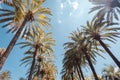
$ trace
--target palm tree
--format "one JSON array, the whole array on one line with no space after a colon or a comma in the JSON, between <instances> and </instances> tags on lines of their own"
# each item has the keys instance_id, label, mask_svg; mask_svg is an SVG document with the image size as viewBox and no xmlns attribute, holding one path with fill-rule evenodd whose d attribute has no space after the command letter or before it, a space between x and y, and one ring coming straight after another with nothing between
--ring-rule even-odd
<instances>
[{"instance_id":1,"label":"palm tree","mask_svg":"<svg viewBox=\"0 0 120 80\"><path fill-rule=\"evenodd\" d=\"M66 74L64 72L65 70L68 71L66 70L71 71L71 68L69 67L73 67L75 75L77 75L73 78L76 78L78 76L79 79L83 78L81 79L85 80L84 77L81 67L86 65L84 64L86 63L85 60L85 58L75 50L69 49L71 50L67 50L65 53L65 55L63 61L63 65L64 63L63 68L63 72L62 70L61 74ZM67 45L67 44L68 43L64 44ZM64 75L63 78L64 80ZM69 43L68 44L69 46ZM66 46L66 48L67 48L67 47Z\"/></svg>"},{"instance_id":2,"label":"palm tree","mask_svg":"<svg viewBox=\"0 0 120 80\"><path fill-rule=\"evenodd\" d=\"M108 79L114 80L119 79L120 72L119 71L120 69L116 70L115 71L115 67L111 65L109 66L108 66L105 68L104 68L102 72L103 72L103 78L105 78L105 80L110 80Z\"/></svg>"},{"instance_id":3,"label":"palm tree","mask_svg":"<svg viewBox=\"0 0 120 80\"><path fill-rule=\"evenodd\" d=\"M97 48L89 43L91 42L88 42L88 41L84 36L82 32L79 31L81 30L76 30L78 31L73 32L71 36L70 35L70 39L73 41L65 43L66 47L64 47L68 50L65 52L65 56L63 61L64 63L63 68L64 66L63 72L66 73L67 73L67 70L69 71L71 71L67 69L70 69L68 68L73 69L72 72L73 72L75 71L73 66L75 65L75 62L72 63L70 62L74 60L72 58L76 56L74 55L77 54L76 58L77 57L79 57L79 59L83 59L78 61L81 61L80 64L81 62L86 63L86 61L89 65L93 73L96 80L98 80L98 78L96 72L94 68L93 63L95 63L96 59L95 58L97 53L99 56L99 53L97 52L102 51L103 53L103 50L98 48L99 49L95 50ZM83 64L79 65L80 66Z\"/></svg>"},{"instance_id":4,"label":"palm tree","mask_svg":"<svg viewBox=\"0 0 120 80\"><path fill-rule=\"evenodd\" d=\"M10 80L11 76L11 75L10 71L5 71L1 72L0 76L0 80Z\"/></svg>"},{"instance_id":5,"label":"palm tree","mask_svg":"<svg viewBox=\"0 0 120 80\"><path fill-rule=\"evenodd\" d=\"M34 30L31 34L30 32L29 35L25 37L27 40L27 41L19 43L20 44L22 44L21 48L29 47L27 48L29 48L25 53L25 54L29 54L29 55L22 59L23 63L30 61L32 58L32 64L30 70L29 77L28 75L28 80L31 80L32 78L32 76L36 62L36 58L39 54L40 56L44 55L45 56L47 54L52 55L53 51L52 46L54 46L54 44L55 40L51 37L51 33L47 33L47 34L43 32L43 30L39 28L38 27L36 31L38 31L34 33Z\"/></svg>"},{"instance_id":6,"label":"palm tree","mask_svg":"<svg viewBox=\"0 0 120 80\"><path fill-rule=\"evenodd\" d=\"M30 32L32 28L33 29L35 28L31 26L36 25L35 27L47 26L51 25L48 23L49 19L48 17L47 19L47 15L51 15L51 12L49 8L43 8L42 5L44 1L45 0L31 0L33 1L25 0L12 0L12 2L8 2L5 0L2 2L4 3L12 8L12 10L4 9L0 9L0 11L2 11L3 12L0 17L2 17L2 19L0 21L1 23L5 22L3 23L7 23L1 27L10 27L8 31L8 32L12 32L16 34L14 36L7 48L2 58L0 58L0 69L1 69L4 63L11 51L14 46L20 35L23 37L26 35L23 35L27 32Z\"/></svg>"},{"instance_id":7,"label":"palm tree","mask_svg":"<svg viewBox=\"0 0 120 80\"><path fill-rule=\"evenodd\" d=\"M87 26L85 26L83 32L86 36L87 39L88 37L89 41L91 41L95 46L96 42L99 42L101 45L109 55L114 61L120 69L120 62L119 61L113 54L109 49L107 45L102 41L105 40L115 43L116 39L114 38L119 37L120 32L119 34L118 30L120 30L120 28L118 27L113 27L112 25L118 24L116 23L112 23L108 25L110 26L108 26L106 21L102 20L101 21L97 19L96 19L91 22L92 23L87 22Z\"/></svg>"},{"instance_id":8,"label":"palm tree","mask_svg":"<svg viewBox=\"0 0 120 80\"><path fill-rule=\"evenodd\" d=\"M104 18L108 21L111 22L113 22L114 17L116 20L119 20L118 16L119 13L120 15L120 4L119 0L88 0L91 2L95 5L93 8L92 7L89 13L96 11L98 11L94 17L94 18L98 17L99 19ZM118 14L117 14L117 13L118 13Z\"/></svg>"},{"instance_id":9,"label":"palm tree","mask_svg":"<svg viewBox=\"0 0 120 80\"><path fill-rule=\"evenodd\" d=\"M56 73L57 71L55 65L54 66L53 62L47 62L49 61L45 62L44 63L41 69L39 74L37 75L41 75L41 80L56 80Z\"/></svg>"}]
</instances>

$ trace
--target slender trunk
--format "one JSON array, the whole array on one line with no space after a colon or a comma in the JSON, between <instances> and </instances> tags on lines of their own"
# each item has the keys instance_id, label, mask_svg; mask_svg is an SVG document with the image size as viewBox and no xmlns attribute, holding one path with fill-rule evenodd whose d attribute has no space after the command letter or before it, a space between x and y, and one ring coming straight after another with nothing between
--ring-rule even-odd
<instances>
[{"instance_id":1,"label":"slender trunk","mask_svg":"<svg viewBox=\"0 0 120 80\"><path fill-rule=\"evenodd\" d=\"M4 64L11 51L13 48L19 37L27 21L27 17L26 16L22 24L19 29L16 33L15 35L8 46L5 52L2 57L1 59L0 57L0 69L1 71L2 67Z\"/></svg>"},{"instance_id":2,"label":"slender trunk","mask_svg":"<svg viewBox=\"0 0 120 80\"><path fill-rule=\"evenodd\" d=\"M37 76L39 79L40 71L40 61L39 63L37 72Z\"/></svg>"},{"instance_id":3,"label":"slender trunk","mask_svg":"<svg viewBox=\"0 0 120 80\"><path fill-rule=\"evenodd\" d=\"M33 55L33 59L32 64L30 70L29 77L28 75L28 80L32 80L32 75L34 68L35 63L35 59L37 52L37 46Z\"/></svg>"},{"instance_id":4,"label":"slender trunk","mask_svg":"<svg viewBox=\"0 0 120 80\"><path fill-rule=\"evenodd\" d=\"M95 80L99 80L98 76L97 75L93 65L90 59L90 58L86 52L87 51L84 51L85 53L86 58L91 69L93 73Z\"/></svg>"},{"instance_id":5,"label":"slender trunk","mask_svg":"<svg viewBox=\"0 0 120 80\"><path fill-rule=\"evenodd\" d=\"M40 73L40 66L38 66L37 75L38 77Z\"/></svg>"},{"instance_id":6,"label":"slender trunk","mask_svg":"<svg viewBox=\"0 0 120 80\"><path fill-rule=\"evenodd\" d=\"M79 78L79 80L81 80L81 74L80 76L79 66L77 66L77 71Z\"/></svg>"},{"instance_id":7,"label":"slender trunk","mask_svg":"<svg viewBox=\"0 0 120 80\"><path fill-rule=\"evenodd\" d=\"M81 74L82 80L85 80L81 67L82 66L78 66Z\"/></svg>"},{"instance_id":8,"label":"slender trunk","mask_svg":"<svg viewBox=\"0 0 120 80\"><path fill-rule=\"evenodd\" d=\"M118 60L109 49L110 48L107 48L105 44L104 44L102 40L98 40L99 42L109 55L114 61L120 69L120 62Z\"/></svg>"}]
</instances>

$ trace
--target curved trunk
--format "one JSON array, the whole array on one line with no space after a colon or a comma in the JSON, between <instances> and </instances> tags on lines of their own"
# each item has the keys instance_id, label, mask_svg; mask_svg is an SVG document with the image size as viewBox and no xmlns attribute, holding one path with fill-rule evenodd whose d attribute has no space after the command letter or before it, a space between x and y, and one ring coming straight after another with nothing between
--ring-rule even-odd
<instances>
[{"instance_id":1,"label":"curved trunk","mask_svg":"<svg viewBox=\"0 0 120 80\"><path fill-rule=\"evenodd\" d=\"M82 80L85 80L81 67L82 66L78 66L81 74Z\"/></svg>"},{"instance_id":2,"label":"curved trunk","mask_svg":"<svg viewBox=\"0 0 120 80\"><path fill-rule=\"evenodd\" d=\"M32 75L34 68L35 63L35 59L37 52L37 48L36 48L34 53L33 58L32 64L30 70L29 77L28 75L28 80L32 80Z\"/></svg>"},{"instance_id":3,"label":"curved trunk","mask_svg":"<svg viewBox=\"0 0 120 80\"><path fill-rule=\"evenodd\" d=\"M112 53L109 49L110 48L107 48L105 44L104 44L102 40L98 40L99 42L105 50L114 61L120 69L120 62L118 60Z\"/></svg>"},{"instance_id":4,"label":"curved trunk","mask_svg":"<svg viewBox=\"0 0 120 80\"><path fill-rule=\"evenodd\" d=\"M14 36L7 48L5 52L2 57L1 59L0 57L0 69L1 71L2 67L4 64L8 56L13 48L19 37L27 21L27 16L25 16L24 20L20 27Z\"/></svg>"},{"instance_id":5,"label":"curved trunk","mask_svg":"<svg viewBox=\"0 0 120 80\"><path fill-rule=\"evenodd\" d=\"M90 59L90 58L86 52L87 51L84 51L86 58L91 69L93 73L95 80L99 80L98 76L97 75L93 65Z\"/></svg>"}]
</instances>

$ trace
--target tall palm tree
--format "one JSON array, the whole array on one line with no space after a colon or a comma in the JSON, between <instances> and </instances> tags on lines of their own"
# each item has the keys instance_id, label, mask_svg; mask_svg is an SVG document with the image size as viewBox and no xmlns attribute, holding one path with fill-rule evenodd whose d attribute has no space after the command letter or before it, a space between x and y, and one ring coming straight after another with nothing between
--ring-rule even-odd
<instances>
[{"instance_id":1,"label":"tall palm tree","mask_svg":"<svg viewBox=\"0 0 120 80\"><path fill-rule=\"evenodd\" d=\"M114 38L119 37L120 32L119 34L119 32L120 28L118 27L113 26L115 27L112 26L118 23L112 23L108 25L110 26L107 25L107 21L101 20L101 21L98 19L96 19L90 22L87 22L87 24L84 28L83 32L86 36L86 38L88 38L92 43L93 44L95 45L97 41L98 42L99 42L104 49L114 61L120 69L120 62L119 61L110 50L107 45L102 41L105 40L115 43L116 39Z\"/></svg>"},{"instance_id":2,"label":"tall palm tree","mask_svg":"<svg viewBox=\"0 0 120 80\"><path fill-rule=\"evenodd\" d=\"M113 22L114 17L116 20L119 20L118 14L120 14L120 4L119 0L88 0L91 2L95 5L93 8L92 7L89 13L96 11L98 11L94 17L94 18L98 17L99 19L104 18L108 21L111 22Z\"/></svg>"},{"instance_id":3,"label":"tall palm tree","mask_svg":"<svg viewBox=\"0 0 120 80\"><path fill-rule=\"evenodd\" d=\"M1 72L0 76L0 80L10 80L11 76L11 75L10 71L5 71Z\"/></svg>"},{"instance_id":4,"label":"tall palm tree","mask_svg":"<svg viewBox=\"0 0 120 80\"><path fill-rule=\"evenodd\" d=\"M65 70L70 69L68 68L74 66L75 62L71 63L70 62L74 60L71 58L76 56L72 56L77 54L76 58L77 57L78 57L83 60L78 60L81 61L80 64L81 62L86 63L86 61L89 65L93 73L96 80L98 80L98 78L96 72L94 68L93 63L95 63L96 59L95 58L97 53L99 56L99 53L97 52L102 51L103 53L103 50L98 48L99 49L95 50L97 48L94 46L92 46L84 36L82 32L79 31L81 30L76 30L78 31L73 32L71 36L70 35L70 39L73 41L65 43L66 47L64 47L68 50L65 52L65 56L63 62L64 62L64 66L62 67L66 68L62 70L64 70L67 69ZM68 73L66 71L63 72ZM82 65L81 63L80 67ZM75 71L74 69L73 71ZM97 51L98 50L100 51Z\"/></svg>"},{"instance_id":5,"label":"tall palm tree","mask_svg":"<svg viewBox=\"0 0 120 80\"><path fill-rule=\"evenodd\" d=\"M30 32L29 35L25 37L27 40L27 41L19 43L20 44L22 44L21 48L23 48L28 47L29 49L24 53L26 54L30 54L24 58L23 59L23 63L24 63L30 60L31 57L32 59L32 64L30 70L29 77L28 75L28 80L31 80L32 78L32 76L36 62L36 57L39 55L44 55L45 56L47 54L52 55L53 53L52 45L53 47L54 45L55 40L51 37L51 33L44 33L42 29L39 28L38 27L36 31L38 31L34 33L34 30L31 34Z\"/></svg>"},{"instance_id":6,"label":"tall palm tree","mask_svg":"<svg viewBox=\"0 0 120 80\"><path fill-rule=\"evenodd\" d=\"M76 78L78 76L79 79L83 78L81 79L85 80L84 77L81 67L84 65L85 67L85 62L86 64L85 59L85 58L75 50L69 49L71 50L67 50L65 53L65 55L63 61L63 65L64 63L63 68L63 72L62 70L61 74L65 74L64 71L64 70L68 71L66 70L70 71L71 71L71 68L70 67L74 67L73 68L75 72L75 75L77 75L73 78ZM70 68L70 70L68 69ZM67 43L66 44L67 46ZM69 43L68 44L69 46ZM67 47L66 46L66 48L67 48ZM64 78L64 77L63 76L63 78Z\"/></svg>"},{"instance_id":7,"label":"tall palm tree","mask_svg":"<svg viewBox=\"0 0 120 80\"><path fill-rule=\"evenodd\" d=\"M12 9L13 10L4 9L0 9L0 11L4 11L3 12L1 15L3 16L0 16L2 19L0 21L2 24L3 22L6 24L1 27L9 27L9 28L8 32L12 32L16 34L14 36L7 48L2 58L0 58L0 69L1 69L4 63L11 51L14 46L20 35L23 36L25 36L23 35L27 32L26 31L30 32L31 29L33 29L35 28L31 26L36 25L35 27L48 26L49 26L49 22L48 24L49 18L47 18L47 15L51 15L51 12L49 8L46 8L42 7L42 5L44 1L45 0L31 0L33 1L27 0L12 0L12 2L7 3L7 2L8 1L4 0L5 2L2 2L11 7ZM38 26L39 25L41 26Z\"/></svg>"}]
</instances>

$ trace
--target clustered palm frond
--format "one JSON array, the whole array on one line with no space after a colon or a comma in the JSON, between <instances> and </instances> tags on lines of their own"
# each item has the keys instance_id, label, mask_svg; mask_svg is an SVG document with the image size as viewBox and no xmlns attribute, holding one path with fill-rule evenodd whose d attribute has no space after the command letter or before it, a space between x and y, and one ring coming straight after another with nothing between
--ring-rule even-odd
<instances>
[{"instance_id":1,"label":"clustered palm frond","mask_svg":"<svg viewBox=\"0 0 120 80\"><path fill-rule=\"evenodd\" d=\"M106 67L105 67L102 72L103 72L102 78L107 79L105 78L110 79L115 79L115 80L120 78L120 69L117 67L112 66L114 65L110 65Z\"/></svg>"},{"instance_id":2,"label":"clustered palm frond","mask_svg":"<svg viewBox=\"0 0 120 80\"><path fill-rule=\"evenodd\" d=\"M1 72L0 76L0 80L10 80L11 76L11 75L10 71L5 71Z\"/></svg>"},{"instance_id":3,"label":"clustered palm frond","mask_svg":"<svg viewBox=\"0 0 120 80\"><path fill-rule=\"evenodd\" d=\"M25 25L26 27L24 29L23 34L27 32L25 31L29 31L30 33L30 30L34 28L31 26L36 25L36 27L40 27L43 26L45 27L51 25L48 23L49 19L46 15L46 14L48 15L52 15L50 10L51 9L42 7L42 5L44 1L45 0L32 0L32 2L29 0L13 0L10 2L7 0L3 0L3 3L10 7L10 9L3 9L5 8L0 9L0 10L2 13L0 15L1 20L0 21L2 23L6 23L1 27L9 27L8 30L8 32L12 32L13 33L17 31L20 27L19 25L21 25L25 19L26 17L27 24ZM32 28L30 29L28 28Z\"/></svg>"},{"instance_id":4,"label":"clustered palm frond","mask_svg":"<svg viewBox=\"0 0 120 80\"><path fill-rule=\"evenodd\" d=\"M51 36L52 33L46 33L42 30L44 30L44 27L46 27L50 26L49 21L51 20L47 17L51 15L51 10L48 8L43 7L42 5L45 0L2 0L2 3L6 6L11 8L9 9L4 8L0 9L1 14L0 15L0 23L4 23L2 27L8 27L8 31L6 32L10 32L15 33L14 37L13 38L8 46L6 50L0 59L0 70L5 61L12 49L16 42L20 36L26 41L24 42L22 42L18 44L22 44L21 48L26 48L27 46L28 50L24 53L28 56L26 56L22 59L23 63L22 64L26 63L26 67L28 65L32 66L30 68L28 79L29 80L31 80L36 73L37 75L38 76L41 74L38 72L43 68L41 68L43 61L51 61L51 66L53 61L52 59L54 54L53 55L53 51L52 46L56 45L54 43L55 41ZM36 72L35 73L34 67L38 66L37 67L36 69L39 70ZM38 59L38 56L43 57L43 59L41 58ZM53 78L55 78L54 74L53 76L52 74ZM55 69L54 65L53 66ZM34 71L34 74L31 73L33 73Z\"/></svg>"},{"instance_id":5,"label":"clustered palm frond","mask_svg":"<svg viewBox=\"0 0 120 80\"><path fill-rule=\"evenodd\" d=\"M15 34L13 38L10 42L10 43L7 48L2 58L0 58L0 69L1 69L5 61L9 55L19 37L21 36L22 38L28 36L31 32L32 31L37 32L35 31L39 26L39 28L44 29L43 27L47 27L51 25L49 24L50 18L49 20L48 15L52 15L51 12L52 11L48 8L42 7L42 5L44 1L45 0L31 0L33 1L29 0L10 0L12 1L7 0L3 0L3 4L5 4L5 5L10 7L10 9L3 9L5 8L0 9L1 13L2 12L0 17L0 19L1 17L0 22L5 24L1 27L8 27L8 32L16 33ZM49 47L48 45L45 47Z\"/></svg>"},{"instance_id":6,"label":"clustered palm frond","mask_svg":"<svg viewBox=\"0 0 120 80\"><path fill-rule=\"evenodd\" d=\"M100 56L102 55L98 53L100 52L104 52L104 50L102 50L99 46L96 51L96 47L92 45L91 46L91 42L87 40L83 34L84 33L79 31L81 30L78 30L76 31L72 33L71 32L70 40L71 38L71 42L69 42L65 43L65 48L66 50L63 61L63 69L61 74L63 75L63 80L65 80L67 78L68 80L73 77L74 78L76 78L76 76L79 76L79 80L82 76L82 73L78 68L82 67L80 66L84 66L84 67L89 64L88 58L86 58L86 54L85 54L86 52L88 57L89 55L89 59L92 64L95 64L96 60L95 58L97 55L101 55Z\"/></svg>"},{"instance_id":7,"label":"clustered palm frond","mask_svg":"<svg viewBox=\"0 0 120 80\"><path fill-rule=\"evenodd\" d=\"M20 44L22 44L21 48L29 47L27 48L29 48L25 53L26 55L27 56L22 59L23 62L21 63L23 64L25 63L26 65L24 66L30 65L32 62L33 66L29 71L31 71L31 69L33 69L32 72L27 72L30 73L32 74L32 76L37 75L35 76L43 75L43 73L45 74L44 72L46 72L47 69L48 71L51 70L47 67L49 67L51 66L52 69L52 67L53 66L55 68L54 65L51 64L48 62L52 62L53 62L53 58L54 56L52 46L56 45L54 44L55 40L51 37L51 33L44 33L44 31L42 29L38 28L37 29L35 33L33 30L33 33L31 33L27 36L24 38L28 40L27 41L19 43ZM51 71L51 75L52 75L54 79L56 77L52 74L53 72ZM48 76L50 73L50 72L45 73L47 74ZM57 73L56 72L55 70L56 69L53 69L55 72L53 73ZM49 64L49 66L46 64ZM33 62L34 59L34 64ZM41 78L44 76L40 77Z\"/></svg>"},{"instance_id":8,"label":"clustered palm frond","mask_svg":"<svg viewBox=\"0 0 120 80\"><path fill-rule=\"evenodd\" d=\"M66 45L65 48L66 50L63 61L63 68L62 72L63 76L62 75L63 80L67 79L71 77L72 78L69 73L70 73L69 71L73 70L72 76L73 76L74 79L75 75L73 75L74 72L75 74L76 69L74 65L76 65L75 59L77 58L80 59L84 59L84 64L85 63L90 64L88 65L93 66L94 62L96 62L96 56L98 55L104 58L101 53L105 53L105 51L107 52L117 65L120 69L120 64L119 60L115 57L111 51L110 52L109 46L108 44L103 42L104 41L109 41L113 43L116 43L117 39L115 38L119 38L120 34L119 29L120 31L120 28L114 26L118 26L118 23L113 22L113 15L118 21L118 16L116 12L120 12L119 10L120 4L118 0L100 0L88 0L91 2L96 5L96 6L91 9L90 13L94 11L99 10L91 22L87 21L86 26L81 26L83 27L81 32L78 30L72 33L71 37L70 38L71 42L68 42L64 44ZM95 71L94 67L91 67L91 68L93 72L94 78L97 80L99 79L96 74ZM77 64L82 62L83 60L77 60L78 63ZM79 66L83 66L81 65L79 64ZM103 46L104 50L102 48ZM89 60L87 59L88 57L89 59ZM87 52L87 57L86 55Z\"/></svg>"},{"instance_id":9,"label":"clustered palm frond","mask_svg":"<svg viewBox=\"0 0 120 80\"><path fill-rule=\"evenodd\" d=\"M118 23L111 23L108 25L107 26L107 21L103 20L96 19L90 22L86 21L88 22L86 24L88 25L84 26L83 30L83 34L84 32L87 38L88 37L92 43L93 42L95 44L96 44L96 40L100 41L99 40L101 39L102 40L107 40L113 43L115 43L116 39L115 40L116 37L119 38L120 31L119 33L120 27L118 27ZM115 27L116 24L117 27Z\"/></svg>"},{"instance_id":10,"label":"clustered palm frond","mask_svg":"<svg viewBox=\"0 0 120 80\"><path fill-rule=\"evenodd\" d=\"M93 8L92 7L89 13L96 11L98 11L94 17L94 18L98 17L99 19L104 18L109 22L113 22L114 18L117 20L119 20L118 14L120 14L120 4L119 0L88 0L95 5Z\"/></svg>"}]
</instances>

